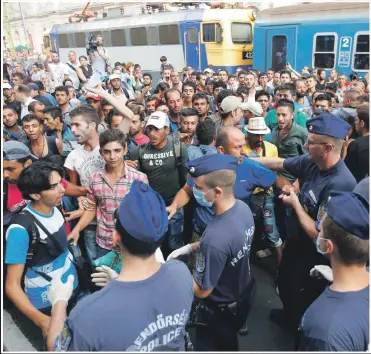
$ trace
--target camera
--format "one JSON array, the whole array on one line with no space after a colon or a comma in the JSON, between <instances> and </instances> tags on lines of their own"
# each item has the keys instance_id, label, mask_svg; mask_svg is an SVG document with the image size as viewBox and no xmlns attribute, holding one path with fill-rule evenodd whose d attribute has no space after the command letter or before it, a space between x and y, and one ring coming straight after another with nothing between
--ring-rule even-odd
<instances>
[{"instance_id":1,"label":"camera","mask_svg":"<svg viewBox=\"0 0 371 354\"><path fill-rule=\"evenodd\" d=\"M92 52L96 51L99 44L99 41L95 39L93 35L90 35L88 38L88 44L87 49L88 53L91 52Z\"/></svg>"}]
</instances>

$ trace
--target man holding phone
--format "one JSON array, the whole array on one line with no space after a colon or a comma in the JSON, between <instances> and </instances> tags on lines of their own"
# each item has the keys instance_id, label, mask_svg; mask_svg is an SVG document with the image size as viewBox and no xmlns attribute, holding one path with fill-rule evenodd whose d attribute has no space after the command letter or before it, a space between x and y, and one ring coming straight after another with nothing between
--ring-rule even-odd
<instances>
[{"instance_id":1,"label":"man holding phone","mask_svg":"<svg viewBox=\"0 0 371 354\"><path fill-rule=\"evenodd\" d=\"M89 57L93 70L98 73L103 77L107 76L107 72L106 67L109 58L107 50L103 47L103 39L102 35L97 35L95 38L98 43L96 49L93 51L89 50Z\"/></svg>"}]
</instances>

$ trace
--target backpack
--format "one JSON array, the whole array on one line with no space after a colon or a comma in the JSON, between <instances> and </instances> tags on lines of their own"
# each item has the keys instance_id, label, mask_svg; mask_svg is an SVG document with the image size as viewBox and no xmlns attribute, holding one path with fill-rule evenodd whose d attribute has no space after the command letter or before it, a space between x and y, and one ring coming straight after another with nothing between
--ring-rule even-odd
<instances>
[{"instance_id":1,"label":"backpack","mask_svg":"<svg viewBox=\"0 0 371 354\"><path fill-rule=\"evenodd\" d=\"M178 175L180 187L183 187L186 182L186 178L185 177L186 173L186 169L183 165L182 160L181 143L179 139L179 135L173 134L172 137L173 146L173 150L175 158L175 166L178 171ZM138 153L138 163L141 171L141 161L145 152L145 151L149 146L150 142L139 146Z\"/></svg>"}]
</instances>

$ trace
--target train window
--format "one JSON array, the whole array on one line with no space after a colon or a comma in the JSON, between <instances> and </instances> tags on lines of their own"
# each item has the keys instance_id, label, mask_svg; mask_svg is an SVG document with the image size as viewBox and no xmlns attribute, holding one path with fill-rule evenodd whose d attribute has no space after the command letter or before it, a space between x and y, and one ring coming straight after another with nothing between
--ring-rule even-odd
<instances>
[{"instance_id":1,"label":"train window","mask_svg":"<svg viewBox=\"0 0 371 354\"><path fill-rule=\"evenodd\" d=\"M68 39L67 34L59 34L59 47L62 48L69 48Z\"/></svg>"},{"instance_id":2,"label":"train window","mask_svg":"<svg viewBox=\"0 0 371 354\"><path fill-rule=\"evenodd\" d=\"M86 41L85 33L83 32L79 33L75 33L75 39L76 47L78 48L82 48L86 47L87 44Z\"/></svg>"},{"instance_id":3,"label":"train window","mask_svg":"<svg viewBox=\"0 0 371 354\"><path fill-rule=\"evenodd\" d=\"M147 45L147 32L145 27L140 27L138 28L132 28L130 29L131 45L134 46L143 45Z\"/></svg>"},{"instance_id":4,"label":"train window","mask_svg":"<svg viewBox=\"0 0 371 354\"><path fill-rule=\"evenodd\" d=\"M104 46L106 47L110 47L112 46L111 41L111 36L110 31L103 31Z\"/></svg>"},{"instance_id":5,"label":"train window","mask_svg":"<svg viewBox=\"0 0 371 354\"><path fill-rule=\"evenodd\" d=\"M314 44L314 55L313 66L319 68L330 69L334 68L335 64L335 57L336 47L335 43L337 39L337 35L333 34L317 34L314 38L315 43Z\"/></svg>"},{"instance_id":6,"label":"train window","mask_svg":"<svg viewBox=\"0 0 371 354\"><path fill-rule=\"evenodd\" d=\"M353 70L369 70L369 34L367 33L358 33L356 36L355 43L355 47L353 57Z\"/></svg>"},{"instance_id":7,"label":"train window","mask_svg":"<svg viewBox=\"0 0 371 354\"><path fill-rule=\"evenodd\" d=\"M112 30L111 33L111 42L112 46L126 46L126 42L125 31L124 29L118 29L116 30Z\"/></svg>"},{"instance_id":8,"label":"train window","mask_svg":"<svg viewBox=\"0 0 371 354\"><path fill-rule=\"evenodd\" d=\"M216 32L215 27L216 29L216 24L214 23L206 23L202 25L203 31L203 42L216 42Z\"/></svg>"},{"instance_id":9,"label":"train window","mask_svg":"<svg viewBox=\"0 0 371 354\"><path fill-rule=\"evenodd\" d=\"M159 38L160 44L179 44L179 34L178 25L161 25L163 26L159 26Z\"/></svg>"},{"instance_id":10,"label":"train window","mask_svg":"<svg viewBox=\"0 0 371 354\"><path fill-rule=\"evenodd\" d=\"M275 36L272 36L271 66L275 71L283 70L284 69L286 64L287 50L287 37L284 35L279 35Z\"/></svg>"},{"instance_id":11,"label":"train window","mask_svg":"<svg viewBox=\"0 0 371 354\"><path fill-rule=\"evenodd\" d=\"M196 43L197 41L198 33L196 28L189 28L188 31L188 42L191 43Z\"/></svg>"},{"instance_id":12,"label":"train window","mask_svg":"<svg viewBox=\"0 0 371 354\"><path fill-rule=\"evenodd\" d=\"M147 31L148 39L148 44L151 45L157 45L158 43L158 28L156 27L149 27Z\"/></svg>"},{"instance_id":13,"label":"train window","mask_svg":"<svg viewBox=\"0 0 371 354\"><path fill-rule=\"evenodd\" d=\"M243 23L233 22L231 25L231 32L232 42L235 44L244 44L251 43L252 41L252 28L250 23Z\"/></svg>"},{"instance_id":14,"label":"train window","mask_svg":"<svg viewBox=\"0 0 371 354\"><path fill-rule=\"evenodd\" d=\"M202 41L205 42L211 42L218 43L222 42L222 29L220 24L218 23L203 23L202 26Z\"/></svg>"}]
</instances>

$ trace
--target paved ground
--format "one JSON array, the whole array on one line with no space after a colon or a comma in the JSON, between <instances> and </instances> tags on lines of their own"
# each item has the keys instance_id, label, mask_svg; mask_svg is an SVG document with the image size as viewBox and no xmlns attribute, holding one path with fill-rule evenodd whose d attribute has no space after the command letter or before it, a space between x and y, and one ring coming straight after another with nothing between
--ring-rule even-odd
<instances>
[{"instance_id":1,"label":"paved ground","mask_svg":"<svg viewBox=\"0 0 371 354\"><path fill-rule=\"evenodd\" d=\"M271 309L281 307L280 301L275 292L274 275L274 268L271 258L257 263L253 262L252 269L257 282L257 290L255 300L248 319L249 335L240 337L240 351L289 351L294 349L294 338L274 323L269 321L269 313ZM43 342L39 330L29 323L20 318L14 310L3 311L3 330L4 348L9 351L41 351L43 347Z\"/></svg>"}]
</instances>

